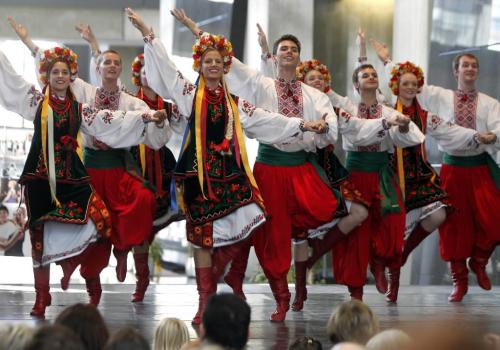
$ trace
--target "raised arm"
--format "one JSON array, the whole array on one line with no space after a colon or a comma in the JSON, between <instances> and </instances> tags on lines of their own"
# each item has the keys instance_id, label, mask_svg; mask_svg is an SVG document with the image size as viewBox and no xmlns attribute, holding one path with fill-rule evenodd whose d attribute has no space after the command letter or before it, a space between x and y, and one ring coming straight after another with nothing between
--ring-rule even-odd
<instances>
[{"instance_id":1,"label":"raised arm","mask_svg":"<svg viewBox=\"0 0 500 350\"><path fill-rule=\"evenodd\" d=\"M23 79L23 77L17 74L9 61L3 52L0 51L0 105L4 106L7 110L14 112L20 115L25 119L32 121L35 119L36 113L39 105L43 99L43 94L36 89L34 85L29 83Z\"/></svg>"},{"instance_id":2,"label":"raised arm","mask_svg":"<svg viewBox=\"0 0 500 350\"><path fill-rule=\"evenodd\" d=\"M261 49L261 53L260 70L265 76L270 77L274 79L277 77L277 63L275 57L270 53L266 34L258 22L256 25L257 26L258 42Z\"/></svg>"},{"instance_id":3,"label":"raised arm","mask_svg":"<svg viewBox=\"0 0 500 350\"><path fill-rule=\"evenodd\" d=\"M16 22L13 18L9 16L8 21L11 26L16 33L20 40L23 42L33 55L35 55L38 50L38 46L34 43L29 35L27 28L23 25L19 23Z\"/></svg>"},{"instance_id":4,"label":"raised arm","mask_svg":"<svg viewBox=\"0 0 500 350\"><path fill-rule=\"evenodd\" d=\"M189 17L187 15L183 9L174 9L170 11L172 15L173 16L181 23L191 31L195 37L200 37L203 33L203 32L196 22L195 22Z\"/></svg>"},{"instance_id":5,"label":"raised arm","mask_svg":"<svg viewBox=\"0 0 500 350\"><path fill-rule=\"evenodd\" d=\"M358 56L358 60L357 64L361 65L367 62L367 58L366 43L365 34L364 30L360 27L359 26L357 33L357 37L356 42L358 45L358 49L359 51Z\"/></svg>"},{"instance_id":6,"label":"raised arm","mask_svg":"<svg viewBox=\"0 0 500 350\"><path fill-rule=\"evenodd\" d=\"M156 39L149 26L146 25L140 16L131 9L127 9L127 15L132 24L139 30L144 37L146 43L144 48L145 60L145 67L148 79L148 85L159 95L165 98L169 97L174 101L182 115L190 116L193 106L193 101L197 87L183 76L170 58L164 46L159 39Z\"/></svg>"}]
</instances>

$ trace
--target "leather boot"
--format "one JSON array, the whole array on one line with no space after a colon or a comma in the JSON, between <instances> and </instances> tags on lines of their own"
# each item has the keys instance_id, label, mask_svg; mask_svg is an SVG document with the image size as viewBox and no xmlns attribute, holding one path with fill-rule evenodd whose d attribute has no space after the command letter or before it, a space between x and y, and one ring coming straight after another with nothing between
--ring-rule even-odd
<instances>
[{"instance_id":1,"label":"leather boot","mask_svg":"<svg viewBox=\"0 0 500 350\"><path fill-rule=\"evenodd\" d=\"M397 300L399 288L400 268L389 268L388 271L388 275L389 279L388 288L386 295L386 300L389 302L393 302L394 304Z\"/></svg>"},{"instance_id":2,"label":"leather boot","mask_svg":"<svg viewBox=\"0 0 500 350\"><path fill-rule=\"evenodd\" d=\"M102 290L99 275L98 277L92 278L87 278L85 279L87 290L89 297L89 304L94 305L96 308L99 304L101 298Z\"/></svg>"},{"instance_id":3,"label":"leather boot","mask_svg":"<svg viewBox=\"0 0 500 350\"><path fill-rule=\"evenodd\" d=\"M212 256L212 266L214 278L215 283L224 275L226 266L232 261L238 257L246 242L246 241L241 241L228 245L220 247L215 249Z\"/></svg>"},{"instance_id":4,"label":"leather boot","mask_svg":"<svg viewBox=\"0 0 500 350\"><path fill-rule=\"evenodd\" d=\"M422 241L433 232L426 231L419 223L410 234L408 238L405 240L404 245L402 261L402 265L405 264L410 254Z\"/></svg>"},{"instance_id":5,"label":"leather boot","mask_svg":"<svg viewBox=\"0 0 500 350\"><path fill-rule=\"evenodd\" d=\"M338 242L345 238L348 235L341 232L337 225L325 234L323 239L316 238L314 239L309 239L309 244L312 248L312 253L307 262L307 268L311 268L318 259L331 250L334 245Z\"/></svg>"},{"instance_id":6,"label":"leather boot","mask_svg":"<svg viewBox=\"0 0 500 350\"><path fill-rule=\"evenodd\" d=\"M63 290L67 290L69 286L69 283L71 276L80 263L80 256L73 256L75 257L68 258L63 260L59 263L63 271L63 276L60 281L61 287Z\"/></svg>"},{"instance_id":7,"label":"leather boot","mask_svg":"<svg viewBox=\"0 0 500 350\"><path fill-rule=\"evenodd\" d=\"M29 315L42 318L45 316L45 311L46 307L51 305L50 284L49 285L50 273L50 265L46 266L40 267L33 269L35 283L36 299L33 307Z\"/></svg>"},{"instance_id":8,"label":"leather boot","mask_svg":"<svg viewBox=\"0 0 500 350\"><path fill-rule=\"evenodd\" d=\"M351 300L358 300L362 301L363 299L363 286L347 286L351 297Z\"/></svg>"},{"instance_id":9,"label":"leather boot","mask_svg":"<svg viewBox=\"0 0 500 350\"><path fill-rule=\"evenodd\" d=\"M468 291L468 271L465 260L457 260L453 261L450 261L450 265L451 275L453 282L453 290L448 299L451 302L460 302Z\"/></svg>"},{"instance_id":10,"label":"leather boot","mask_svg":"<svg viewBox=\"0 0 500 350\"><path fill-rule=\"evenodd\" d=\"M276 301L276 310L272 313L270 317L270 321L275 322L282 322L285 320L286 314L289 309L289 304L291 295L290 294L287 283L286 276L279 279L269 280L270 286Z\"/></svg>"},{"instance_id":11,"label":"leather boot","mask_svg":"<svg viewBox=\"0 0 500 350\"><path fill-rule=\"evenodd\" d=\"M197 325L201 324L203 314L206 304L208 300L209 296L215 292L215 282L213 278L212 266L208 267L195 268L196 274L197 289L199 296L199 304L197 312L195 316L192 321L192 325Z\"/></svg>"},{"instance_id":12,"label":"leather boot","mask_svg":"<svg viewBox=\"0 0 500 350\"><path fill-rule=\"evenodd\" d=\"M376 256L372 256L370 260L370 269L374 277L376 287L379 293L386 294L388 286L387 281L385 274L385 259Z\"/></svg>"},{"instance_id":13,"label":"leather boot","mask_svg":"<svg viewBox=\"0 0 500 350\"><path fill-rule=\"evenodd\" d=\"M127 272L127 262L128 250L119 250L115 248L113 250L113 254L115 257L117 261L116 271L116 275L119 282L123 282L125 280Z\"/></svg>"},{"instance_id":14,"label":"leather boot","mask_svg":"<svg viewBox=\"0 0 500 350\"><path fill-rule=\"evenodd\" d=\"M137 253L133 254L136 271L136 288L131 301L134 302L138 302L143 301L145 293L150 282L149 278L150 274L148 262L149 253Z\"/></svg>"},{"instance_id":15,"label":"leather boot","mask_svg":"<svg viewBox=\"0 0 500 350\"><path fill-rule=\"evenodd\" d=\"M487 290L491 290L491 283L489 278L486 272L486 266L493 250L484 250L476 246L473 249L471 257L469 261L469 268L476 274L477 280L478 285L483 289Z\"/></svg>"},{"instance_id":16,"label":"leather boot","mask_svg":"<svg viewBox=\"0 0 500 350\"><path fill-rule=\"evenodd\" d=\"M245 272L247 267L249 254L251 246L250 240L246 240L249 241L242 248L238 256L232 260L230 268L228 272L224 277L224 281L233 289L233 293L238 296L244 300L247 300L242 288L245 276Z\"/></svg>"},{"instance_id":17,"label":"leather boot","mask_svg":"<svg viewBox=\"0 0 500 350\"><path fill-rule=\"evenodd\" d=\"M307 272L307 261L295 261L295 290L296 292L294 300L291 307L293 311L300 311L303 309L303 305L307 298L306 278Z\"/></svg>"}]
</instances>

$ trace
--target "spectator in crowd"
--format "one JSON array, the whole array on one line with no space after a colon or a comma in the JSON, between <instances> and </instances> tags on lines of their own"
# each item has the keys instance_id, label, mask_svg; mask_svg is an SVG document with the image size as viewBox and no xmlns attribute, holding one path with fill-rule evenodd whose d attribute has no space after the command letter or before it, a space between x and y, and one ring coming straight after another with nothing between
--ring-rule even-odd
<instances>
[{"instance_id":1,"label":"spectator in crowd","mask_svg":"<svg viewBox=\"0 0 500 350\"><path fill-rule=\"evenodd\" d=\"M18 193L17 189L18 185L17 186L17 181L13 180L9 180L8 183L8 191L3 201L3 203L18 203L19 201Z\"/></svg>"},{"instance_id":2,"label":"spectator in crowd","mask_svg":"<svg viewBox=\"0 0 500 350\"><path fill-rule=\"evenodd\" d=\"M339 305L332 314L327 324L327 333L333 345L342 342L354 342L360 344L365 345L367 341L379 331L378 319L367 305L358 300L350 300Z\"/></svg>"},{"instance_id":3,"label":"spectator in crowd","mask_svg":"<svg viewBox=\"0 0 500 350\"><path fill-rule=\"evenodd\" d=\"M36 330L30 342L26 346L25 350L85 350L85 349L79 338L68 328L60 325L45 325Z\"/></svg>"},{"instance_id":4,"label":"spectator in crowd","mask_svg":"<svg viewBox=\"0 0 500 350\"><path fill-rule=\"evenodd\" d=\"M295 340L295 342L290 345L289 350L323 350L322 343L317 340L311 337L305 336L299 338Z\"/></svg>"},{"instance_id":5,"label":"spectator in crowd","mask_svg":"<svg viewBox=\"0 0 500 350\"><path fill-rule=\"evenodd\" d=\"M104 349L105 350L150 350L149 344L142 334L137 330L130 327L126 327L119 330L110 337Z\"/></svg>"},{"instance_id":6,"label":"spectator in crowd","mask_svg":"<svg viewBox=\"0 0 500 350\"><path fill-rule=\"evenodd\" d=\"M341 342L332 347L331 350L365 350L365 347L359 344L351 342Z\"/></svg>"},{"instance_id":7,"label":"spectator in crowd","mask_svg":"<svg viewBox=\"0 0 500 350\"><path fill-rule=\"evenodd\" d=\"M0 205L0 255L17 255L22 256L22 246L24 238L24 231L12 221L8 219L9 213L8 209L5 205Z\"/></svg>"},{"instance_id":8,"label":"spectator in crowd","mask_svg":"<svg viewBox=\"0 0 500 350\"><path fill-rule=\"evenodd\" d=\"M153 350L179 350L183 345L189 341L189 332L187 327L183 321L176 318L167 318L162 320L156 329L153 345Z\"/></svg>"},{"instance_id":9,"label":"spectator in crowd","mask_svg":"<svg viewBox=\"0 0 500 350\"><path fill-rule=\"evenodd\" d=\"M55 324L64 325L73 331L81 340L86 350L100 350L104 348L109 337L108 329L99 311L93 306L93 305L80 303L69 307L62 311L56 319Z\"/></svg>"},{"instance_id":10,"label":"spectator in crowd","mask_svg":"<svg viewBox=\"0 0 500 350\"><path fill-rule=\"evenodd\" d=\"M35 329L24 324L17 324L15 325L8 324L0 326L0 350L24 350L28 342L31 341L33 335L35 331Z\"/></svg>"},{"instance_id":11,"label":"spectator in crowd","mask_svg":"<svg viewBox=\"0 0 500 350\"><path fill-rule=\"evenodd\" d=\"M413 342L411 338L404 331L397 329L390 329L382 331L374 336L367 342L366 347L367 350L410 350L413 346Z\"/></svg>"}]
</instances>

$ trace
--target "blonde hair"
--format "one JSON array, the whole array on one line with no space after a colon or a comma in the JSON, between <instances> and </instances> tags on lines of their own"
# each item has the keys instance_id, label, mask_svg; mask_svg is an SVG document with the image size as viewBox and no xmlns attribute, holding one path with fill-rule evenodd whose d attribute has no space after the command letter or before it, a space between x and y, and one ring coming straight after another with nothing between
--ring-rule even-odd
<instances>
[{"instance_id":1,"label":"blonde hair","mask_svg":"<svg viewBox=\"0 0 500 350\"><path fill-rule=\"evenodd\" d=\"M14 325L5 325L0 328L0 349L19 350L23 350L31 340L35 331L35 329L24 324L18 324Z\"/></svg>"},{"instance_id":2,"label":"blonde hair","mask_svg":"<svg viewBox=\"0 0 500 350\"><path fill-rule=\"evenodd\" d=\"M333 312L327 324L327 333L332 343L349 342L355 342L363 345L374 335L378 332L379 328L378 319L367 305L358 300L353 300L340 304Z\"/></svg>"},{"instance_id":3,"label":"blonde hair","mask_svg":"<svg viewBox=\"0 0 500 350\"><path fill-rule=\"evenodd\" d=\"M377 334L368 341L366 345L366 350L402 350L409 349L412 344L412 339L404 331L397 329L388 329Z\"/></svg>"},{"instance_id":4,"label":"blonde hair","mask_svg":"<svg viewBox=\"0 0 500 350\"><path fill-rule=\"evenodd\" d=\"M153 345L153 350L179 350L185 343L189 341L189 332L187 327L183 321L176 318L167 318L162 320L156 329L155 334Z\"/></svg>"}]
</instances>

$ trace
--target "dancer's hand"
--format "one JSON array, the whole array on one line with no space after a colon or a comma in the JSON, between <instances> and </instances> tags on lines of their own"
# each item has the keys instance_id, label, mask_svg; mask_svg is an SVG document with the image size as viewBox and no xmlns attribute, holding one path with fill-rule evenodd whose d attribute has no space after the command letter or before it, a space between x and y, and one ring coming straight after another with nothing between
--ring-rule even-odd
<instances>
[{"instance_id":1,"label":"dancer's hand","mask_svg":"<svg viewBox=\"0 0 500 350\"><path fill-rule=\"evenodd\" d=\"M375 39L370 39L370 42L372 47L381 61L385 63L389 60L390 60L390 53L388 48L386 44L380 42Z\"/></svg>"},{"instance_id":2,"label":"dancer's hand","mask_svg":"<svg viewBox=\"0 0 500 350\"><path fill-rule=\"evenodd\" d=\"M492 132L487 132L485 133L478 133L475 135L475 139L477 143L482 144L491 144L496 142L497 138L496 134Z\"/></svg>"},{"instance_id":3,"label":"dancer's hand","mask_svg":"<svg viewBox=\"0 0 500 350\"><path fill-rule=\"evenodd\" d=\"M194 21L185 13L184 9L174 9L170 11L170 12L175 19L181 23L186 27L197 37L199 37L202 32L202 31Z\"/></svg>"},{"instance_id":4,"label":"dancer's hand","mask_svg":"<svg viewBox=\"0 0 500 350\"><path fill-rule=\"evenodd\" d=\"M125 10L128 18L134 27L135 27L140 31L144 38L152 33L152 29L148 26L138 14L130 8L126 8Z\"/></svg>"},{"instance_id":5,"label":"dancer's hand","mask_svg":"<svg viewBox=\"0 0 500 350\"><path fill-rule=\"evenodd\" d=\"M94 137L92 137L92 140L93 146L100 150L108 150L112 148L107 145L107 144L101 141Z\"/></svg>"},{"instance_id":6,"label":"dancer's hand","mask_svg":"<svg viewBox=\"0 0 500 350\"><path fill-rule=\"evenodd\" d=\"M75 30L79 33L82 38L83 39L89 43L92 53L93 56L96 56L100 54L100 51L98 43L96 38L89 24L79 24L75 26Z\"/></svg>"},{"instance_id":7,"label":"dancer's hand","mask_svg":"<svg viewBox=\"0 0 500 350\"><path fill-rule=\"evenodd\" d=\"M359 27L357 33L357 37L356 42L358 46L359 50L358 57L358 62L361 64L366 62L367 61L366 42L365 37L365 33L361 27Z\"/></svg>"},{"instance_id":8,"label":"dancer's hand","mask_svg":"<svg viewBox=\"0 0 500 350\"><path fill-rule=\"evenodd\" d=\"M19 23L16 22L13 18L9 16L7 19L9 23L20 39L28 48L31 52L32 54L36 54L38 50L38 46L34 44L32 40L29 35L27 28L23 25Z\"/></svg>"},{"instance_id":9,"label":"dancer's hand","mask_svg":"<svg viewBox=\"0 0 500 350\"><path fill-rule=\"evenodd\" d=\"M257 23L258 35L258 42L261 48L261 54L263 55L267 55L269 52L269 48L267 39L266 34L263 30L259 23Z\"/></svg>"},{"instance_id":10,"label":"dancer's hand","mask_svg":"<svg viewBox=\"0 0 500 350\"><path fill-rule=\"evenodd\" d=\"M158 126L159 125L165 121L166 118L167 120L167 114L165 109L161 109L163 110L159 110L155 111L152 115L150 115L149 119L151 122L155 122Z\"/></svg>"},{"instance_id":11,"label":"dancer's hand","mask_svg":"<svg viewBox=\"0 0 500 350\"><path fill-rule=\"evenodd\" d=\"M410 118L405 116L401 114L396 114L387 119L387 121L391 126L408 127L408 126L410 122Z\"/></svg>"}]
</instances>

